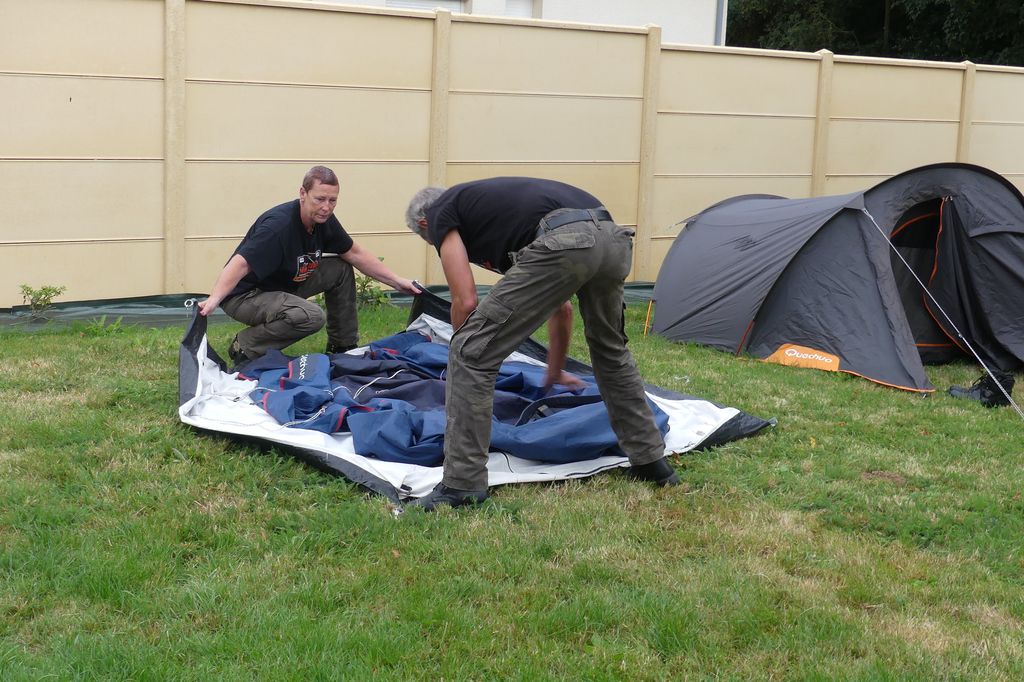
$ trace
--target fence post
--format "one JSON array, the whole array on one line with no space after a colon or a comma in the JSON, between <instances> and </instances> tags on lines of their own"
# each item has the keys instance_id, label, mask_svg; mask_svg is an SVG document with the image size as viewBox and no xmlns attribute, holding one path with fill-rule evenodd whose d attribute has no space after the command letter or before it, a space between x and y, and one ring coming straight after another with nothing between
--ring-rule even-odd
<instances>
[{"instance_id":1,"label":"fence post","mask_svg":"<svg viewBox=\"0 0 1024 682\"><path fill-rule=\"evenodd\" d=\"M185 0L164 0L164 96L163 223L163 293L185 293L185 123L186 119L185 88Z\"/></svg>"},{"instance_id":2,"label":"fence post","mask_svg":"<svg viewBox=\"0 0 1024 682\"><path fill-rule=\"evenodd\" d=\"M823 49L816 53L820 57L818 78L811 179L811 196L821 196L825 194L828 175L828 145L831 114L834 56L831 51Z\"/></svg>"},{"instance_id":3,"label":"fence post","mask_svg":"<svg viewBox=\"0 0 1024 682\"><path fill-rule=\"evenodd\" d=\"M428 172L428 184L432 186L447 186L447 181L450 64L451 12L443 9L436 9L435 16L433 42ZM444 283L444 275L434 248L426 247L424 251L426 260L425 265L425 284Z\"/></svg>"},{"instance_id":4,"label":"fence post","mask_svg":"<svg viewBox=\"0 0 1024 682\"><path fill-rule=\"evenodd\" d=\"M653 272L652 253L652 242L654 235L653 214L655 161L660 67L662 28L658 25L648 24L647 28L640 132L637 201L637 231L635 242L633 280L654 280L657 274Z\"/></svg>"},{"instance_id":5,"label":"fence post","mask_svg":"<svg viewBox=\"0 0 1024 682\"><path fill-rule=\"evenodd\" d=\"M957 162L969 162L974 113L974 104L976 80L976 65L969 61L963 61L964 71L962 85L956 157Z\"/></svg>"}]
</instances>

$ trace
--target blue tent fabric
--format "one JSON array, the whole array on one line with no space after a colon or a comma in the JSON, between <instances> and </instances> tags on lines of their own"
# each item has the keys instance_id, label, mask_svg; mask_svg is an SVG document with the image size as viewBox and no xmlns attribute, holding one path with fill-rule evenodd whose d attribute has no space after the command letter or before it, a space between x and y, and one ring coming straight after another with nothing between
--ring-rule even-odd
<instances>
[{"instance_id":1,"label":"blue tent fabric","mask_svg":"<svg viewBox=\"0 0 1024 682\"><path fill-rule=\"evenodd\" d=\"M442 480L443 412L446 339L451 335L447 301L426 291L414 299L406 331L371 343L367 352L329 356L329 382L323 381L323 359L307 357L305 369L316 368L320 375L308 382L296 381L303 368L287 365L297 360L275 352L243 368L247 373L232 373L207 340L207 318L194 313L179 348L179 419L196 431L282 448L310 466L348 480L397 504L428 494ZM586 477L629 466L608 433L596 428L587 413L601 399L595 390L544 393L541 383L547 348L528 338L513 356L526 362L507 362L498 380L500 389L496 392L494 441L504 447L507 438L515 439L512 447L532 460L491 448L487 463L489 485L558 481ZM705 399L646 384L647 396L667 415L666 454L694 452L758 434L775 423ZM567 357L567 369L580 377L592 377L591 367ZM279 416L280 420L252 399L254 387ZM283 426L300 418L316 428ZM282 381L298 400L290 401L282 393ZM355 451L375 451L379 456L362 456ZM323 401L329 385L331 400Z\"/></svg>"},{"instance_id":2,"label":"blue tent fabric","mask_svg":"<svg viewBox=\"0 0 1024 682\"><path fill-rule=\"evenodd\" d=\"M447 348L417 333L407 332L375 342L362 354L307 354L293 359L276 351L244 367L244 376L258 382L249 397L283 425L326 433L351 432L356 453L386 461L436 467L442 462L445 424L443 375L447 364ZM492 449L526 459L556 463L583 461L608 455L623 456L592 377L582 377L589 386L573 392L561 387L544 388L544 368L524 362L508 361L502 365L496 384L492 430ZM649 400L663 435L668 429L668 416Z\"/></svg>"}]
</instances>

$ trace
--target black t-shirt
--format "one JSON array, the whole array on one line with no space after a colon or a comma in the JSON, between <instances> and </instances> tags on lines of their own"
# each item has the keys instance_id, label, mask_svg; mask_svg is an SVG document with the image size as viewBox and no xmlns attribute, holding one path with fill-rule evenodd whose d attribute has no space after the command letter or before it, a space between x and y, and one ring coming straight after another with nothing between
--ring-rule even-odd
<instances>
[{"instance_id":1,"label":"black t-shirt","mask_svg":"<svg viewBox=\"0 0 1024 682\"><path fill-rule=\"evenodd\" d=\"M450 231L457 230L466 248L470 261L485 268L503 273L511 267L510 253L515 253L534 240L539 222L545 215L559 208L586 209L599 207L602 203L589 193L567 184L551 180L521 177L499 177L458 184L445 191L425 213L430 241L440 252L440 244Z\"/></svg>"},{"instance_id":2,"label":"black t-shirt","mask_svg":"<svg viewBox=\"0 0 1024 682\"><path fill-rule=\"evenodd\" d=\"M312 234L307 233L300 216L299 200L295 199L268 210L255 221L232 255L239 254L245 258L251 270L232 291L229 297L257 288L264 291L280 291L293 292L318 268L323 253L345 254L353 247L353 241L333 214L324 224L316 224Z\"/></svg>"}]
</instances>

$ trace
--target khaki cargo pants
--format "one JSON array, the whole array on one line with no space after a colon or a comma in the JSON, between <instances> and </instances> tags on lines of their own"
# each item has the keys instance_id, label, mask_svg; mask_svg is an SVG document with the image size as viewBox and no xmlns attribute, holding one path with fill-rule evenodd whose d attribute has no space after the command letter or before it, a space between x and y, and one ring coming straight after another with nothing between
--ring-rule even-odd
<instances>
[{"instance_id":1,"label":"khaki cargo pants","mask_svg":"<svg viewBox=\"0 0 1024 682\"><path fill-rule=\"evenodd\" d=\"M250 359L261 356L271 349L282 349L320 330L325 324L324 310L317 304L306 299L320 293L324 293L328 339L328 343L343 347L356 345L358 341L358 326L355 282L352 266L340 258L331 257L322 259L317 269L299 287L294 294L280 291L264 291L255 289L224 301L221 306L226 315L250 327L236 335L241 349Z\"/></svg>"},{"instance_id":2,"label":"khaki cargo pants","mask_svg":"<svg viewBox=\"0 0 1024 682\"><path fill-rule=\"evenodd\" d=\"M633 465L644 465L664 456L664 442L646 399L642 380L625 343L623 283L631 268L633 232L610 221L576 221L545 233L543 220L536 240L516 254L516 262L455 333L451 341L446 388L446 421L443 485L460 490L481 490L487 487L486 463L489 450L495 381L501 362L550 317L561 304L577 293L595 377L619 443Z\"/></svg>"}]
</instances>

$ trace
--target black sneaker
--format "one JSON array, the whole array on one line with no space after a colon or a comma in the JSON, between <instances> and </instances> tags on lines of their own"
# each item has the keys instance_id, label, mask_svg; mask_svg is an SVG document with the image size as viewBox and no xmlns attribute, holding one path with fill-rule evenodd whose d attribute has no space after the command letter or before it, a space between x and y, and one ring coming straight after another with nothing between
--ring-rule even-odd
<instances>
[{"instance_id":1,"label":"black sneaker","mask_svg":"<svg viewBox=\"0 0 1024 682\"><path fill-rule=\"evenodd\" d=\"M251 359L245 353L242 349L236 336L232 341L228 349L228 354L235 368L247 362Z\"/></svg>"},{"instance_id":2,"label":"black sneaker","mask_svg":"<svg viewBox=\"0 0 1024 682\"><path fill-rule=\"evenodd\" d=\"M325 349L325 354L330 355L344 353L357 347L355 344L350 345L342 344L337 344L330 342L328 342Z\"/></svg>"},{"instance_id":3,"label":"black sneaker","mask_svg":"<svg viewBox=\"0 0 1024 682\"><path fill-rule=\"evenodd\" d=\"M626 472L627 476L635 480L639 480L651 482L660 487L669 487L679 485L680 481L678 476L675 470L665 457L647 464L631 466Z\"/></svg>"},{"instance_id":4,"label":"black sneaker","mask_svg":"<svg viewBox=\"0 0 1024 682\"><path fill-rule=\"evenodd\" d=\"M481 503L488 498L488 490L464 491L447 487L443 483L439 483L428 495L410 502L409 505L421 507L426 511L434 511L437 507L444 506L457 507L467 505L473 505Z\"/></svg>"},{"instance_id":5,"label":"black sneaker","mask_svg":"<svg viewBox=\"0 0 1024 682\"><path fill-rule=\"evenodd\" d=\"M1011 394L1014 383L1014 378L1012 374L995 370L992 375L986 374L981 376L969 387L952 386L948 390L949 395L955 398L974 400L987 407L1007 406L1011 403L1006 396ZM1006 395L1000 389L1000 385L1005 390Z\"/></svg>"}]
</instances>

